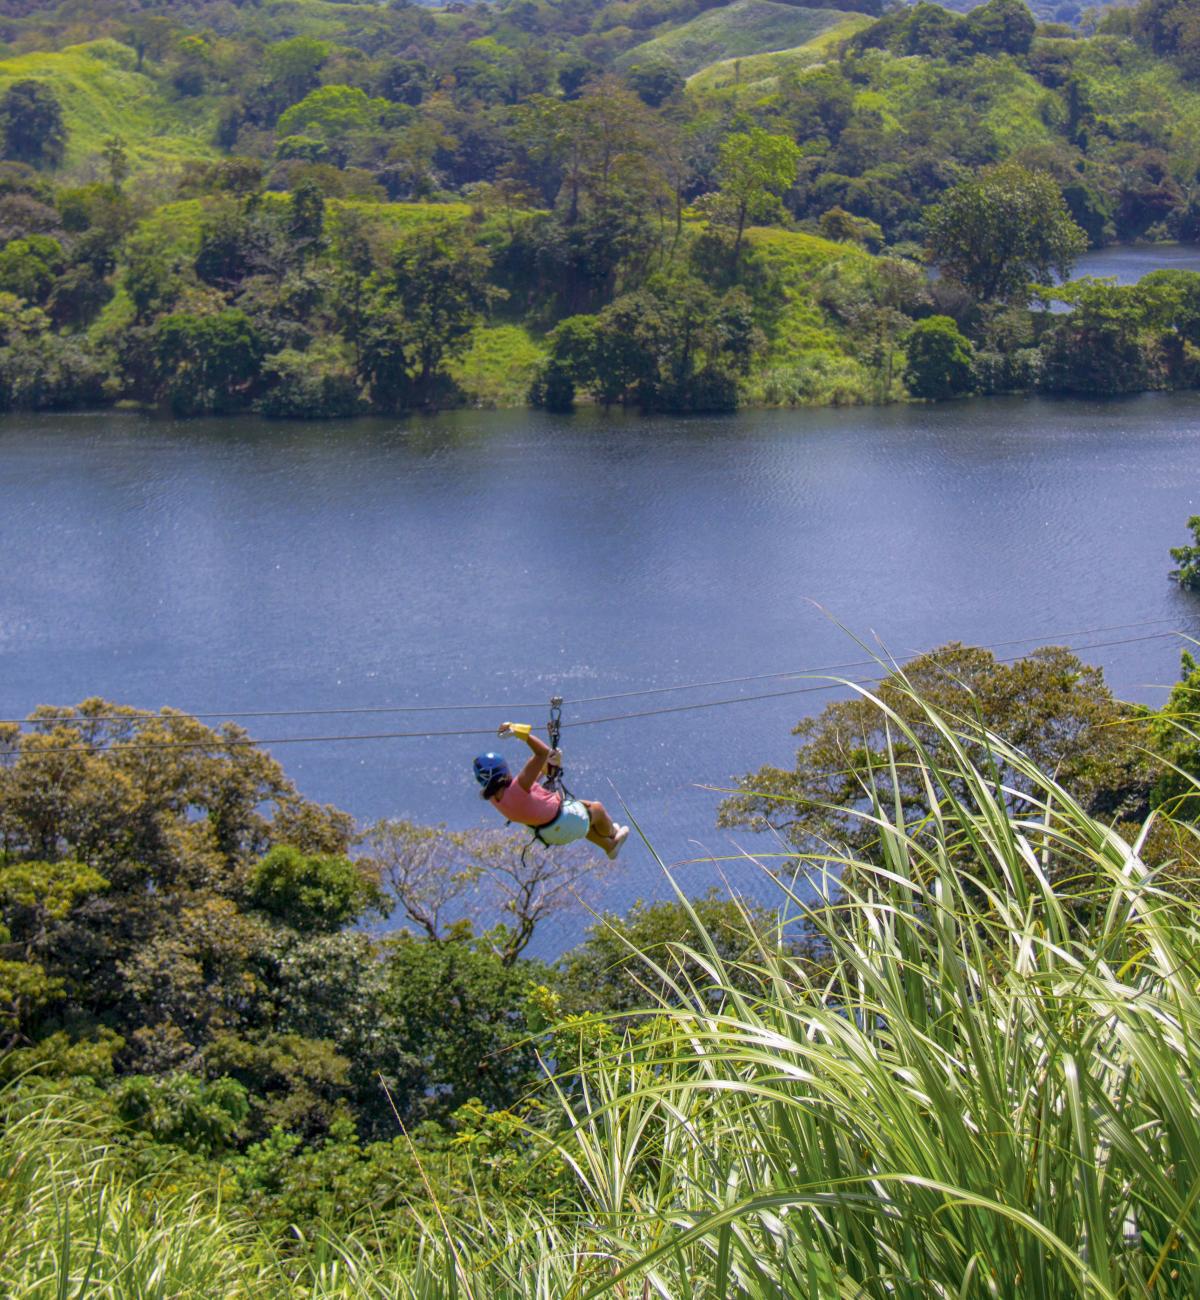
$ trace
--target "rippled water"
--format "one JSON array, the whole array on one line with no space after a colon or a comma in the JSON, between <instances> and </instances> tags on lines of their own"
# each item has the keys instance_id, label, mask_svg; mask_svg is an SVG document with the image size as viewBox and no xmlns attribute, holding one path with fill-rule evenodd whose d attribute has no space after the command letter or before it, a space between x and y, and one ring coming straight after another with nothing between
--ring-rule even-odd
<instances>
[{"instance_id":1,"label":"rippled water","mask_svg":"<svg viewBox=\"0 0 1200 1300\"><path fill-rule=\"evenodd\" d=\"M1174 624L1200 631L1200 603L1167 581L1167 548L1186 539L1185 518L1200 510L1200 397L1155 395L1104 404L1030 399L836 412L758 413L690 420L463 412L427 419L304 426L248 421L176 424L121 414L4 419L0 430L0 717L96 694L140 706L215 711L496 703L495 712L259 720L256 736L492 727L508 714L537 721L551 692L577 698L708 679L836 664L864 657L851 632L901 655L953 638L988 643L1157 619L1169 622L1090 638L1097 641L1156 633ZM574 791L628 805L665 859L679 860L753 841L714 830L715 793L741 771L791 755L790 725L831 696L812 694L620 722L565 733ZM389 814L461 825L487 822L468 770L482 737L280 745L276 751L306 795L338 804L365 820ZM1177 673L1177 645L1162 639L1093 651L1123 695L1153 701ZM661 874L642 845L632 845L601 899L612 908L665 891ZM771 682L566 709L568 721L806 684ZM720 878L712 864L679 868L692 890ZM579 933L574 922L542 936L548 952Z\"/></svg>"}]
</instances>

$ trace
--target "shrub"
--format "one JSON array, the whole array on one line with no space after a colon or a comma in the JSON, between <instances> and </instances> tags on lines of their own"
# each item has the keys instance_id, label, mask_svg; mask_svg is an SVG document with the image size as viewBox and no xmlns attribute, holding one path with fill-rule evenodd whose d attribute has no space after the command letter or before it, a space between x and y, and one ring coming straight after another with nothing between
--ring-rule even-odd
<instances>
[{"instance_id":1,"label":"shrub","mask_svg":"<svg viewBox=\"0 0 1200 1300\"><path fill-rule=\"evenodd\" d=\"M1188 518L1188 526L1193 536L1193 544L1171 549L1169 554L1179 567L1171 571L1170 576L1182 586L1195 589L1200 587L1200 514Z\"/></svg>"},{"instance_id":2,"label":"shrub","mask_svg":"<svg viewBox=\"0 0 1200 1300\"><path fill-rule=\"evenodd\" d=\"M940 400L964 395L972 391L975 386L972 345L960 332L952 319L945 316L931 316L917 323L905 338L906 365L903 380L913 397Z\"/></svg>"},{"instance_id":3,"label":"shrub","mask_svg":"<svg viewBox=\"0 0 1200 1300\"><path fill-rule=\"evenodd\" d=\"M49 333L19 339L0 349L0 404L4 409L25 410L58 409L101 405L109 400L105 365L79 340Z\"/></svg>"},{"instance_id":4,"label":"shrub","mask_svg":"<svg viewBox=\"0 0 1200 1300\"><path fill-rule=\"evenodd\" d=\"M381 897L377 885L351 859L338 855L306 855L292 845L278 845L269 851L251 871L248 893L251 906L285 921L297 930L333 931L355 919L369 909L380 905Z\"/></svg>"},{"instance_id":5,"label":"shrub","mask_svg":"<svg viewBox=\"0 0 1200 1300\"><path fill-rule=\"evenodd\" d=\"M145 1133L157 1142L178 1146L192 1153L212 1155L230 1146L249 1112L246 1089L232 1079L222 1078L209 1083L192 1074L177 1073L159 1077L133 1076L120 1081L113 1094L117 1115L129 1126Z\"/></svg>"},{"instance_id":6,"label":"shrub","mask_svg":"<svg viewBox=\"0 0 1200 1300\"><path fill-rule=\"evenodd\" d=\"M342 356L335 340L322 340L311 345L307 351L286 349L268 356L263 363L264 374L271 386L255 405L263 415L278 418L322 419L352 416L361 413L365 408L359 381L352 364Z\"/></svg>"}]
</instances>

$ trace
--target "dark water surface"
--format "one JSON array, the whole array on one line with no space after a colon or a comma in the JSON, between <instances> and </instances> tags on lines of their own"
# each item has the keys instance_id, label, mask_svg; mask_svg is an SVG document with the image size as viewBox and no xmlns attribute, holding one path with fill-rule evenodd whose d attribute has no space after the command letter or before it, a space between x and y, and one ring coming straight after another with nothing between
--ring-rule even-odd
<instances>
[{"instance_id":1,"label":"dark water surface","mask_svg":"<svg viewBox=\"0 0 1200 1300\"><path fill-rule=\"evenodd\" d=\"M1186 540L1186 517L1200 511L1200 397L1155 395L1114 402L992 400L930 408L749 414L693 420L461 412L430 419L298 426L249 420L176 424L123 414L6 418L0 428L0 717L96 695L140 706L215 711L496 703L496 711L264 720L251 724L258 737L493 727L507 715L539 722L550 693L581 697L860 660L863 652L830 618L902 655L954 638L987 644L1160 619L1149 626L1076 638L1078 644L1150 635L1177 625L1200 631L1200 603L1167 581L1168 547ZM715 830L716 787L760 763L788 761L792 723L833 696L813 694L619 722L564 733L574 791L627 805L668 862L756 843ZM282 745L275 751L304 792L369 820L391 814L459 826L488 822L468 772L483 737ZM1177 673L1178 644L1157 639L1090 651L1123 696L1154 702ZM566 708L568 721L805 685L768 682ZM616 909L666 888L647 850L632 843L601 900ZM699 890L720 875L707 863L678 869L685 886ZM542 936L545 953L578 936L572 922ZM723 868L743 887L754 875L738 863Z\"/></svg>"}]
</instances>

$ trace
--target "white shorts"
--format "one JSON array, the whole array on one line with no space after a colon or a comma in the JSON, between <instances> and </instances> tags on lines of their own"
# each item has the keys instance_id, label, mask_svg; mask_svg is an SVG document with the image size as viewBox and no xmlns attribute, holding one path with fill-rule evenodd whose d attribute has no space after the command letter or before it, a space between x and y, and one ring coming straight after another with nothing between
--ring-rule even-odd
<instances>
[{"instance_id":1,"label":"white shorts","mask_svg":"<svg viewBox=\"0 0 1200 1300\"><path fill-rule=\"evenodd\" d=\"M551 823L536 829L536 836L544 844L554 846L566 845L585 837L590 830L590 817L587 807L580 799L564 800L558 815Z\"/></svg>"}]
</instances>

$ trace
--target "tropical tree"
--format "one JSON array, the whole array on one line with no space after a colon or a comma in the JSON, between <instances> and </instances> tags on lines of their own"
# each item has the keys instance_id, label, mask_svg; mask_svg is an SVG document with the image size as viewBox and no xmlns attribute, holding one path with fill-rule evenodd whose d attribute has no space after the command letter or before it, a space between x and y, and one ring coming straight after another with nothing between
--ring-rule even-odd
<instances>
[{"instance_id":1,"label":"tropical tree","mask_svg":"<svg viewBox=\"0 0 1200 1300\"><path fill-rule=\"evenodd\" d=\"M430 402L434 397L437 384L443 379L444 362L464 350L472 332L499 293L487 280L492 261L487 252L460 227L434 228L413 236L400 247L393 265L393 293L403 317L415 367L416 394L419 401Z\"/></svg>"},{"instance_id":2,"label":"tropical tree","mask_svg":"<svg viewBox=\"0 0 1200 1300\"><path fill-rule=\"evenodd\" d=\"M189 34L180 37L175 43L171 60L171 82L177 94L183 97L194 97L204 93L214 69L213 47L203 35Z\"/></svg>"},{"instance_id":3,"label":"tropical tree","mask_svg":"<svg viewBox=\"0 0 1200 1300\"><path fill-rule=\"evenodd\" d=\"M695 277L656 277L646 288L620 297L594 317L574 316L562 321L549 338L549 353L530 394L537 405L569 410L578 388L586 389L604 403L635 403L646 411L733 410L738 403L738 377L747 373L752 358L762 341L748 296L738 288L719 296Z\"/></svg>"},{"instance_id":4,"label":"tropical tree","mask_svg":"<svg viewBox=\"0 0 1200 1300\"><path fill-rule=\"evenodd\" d=\"M506 966L515 965L540 924L578 906L594 884L597 856L584 845L548 850L519 833L486 830L448 831L444 826L430 827L392 818L375 824L365 835L371 869L417 933L436 945L475 938Z\"/></svg>"},{"instance_id":5,"label":"tropical tree","mask_svg":"<svg viewBox=\"0 0 1200 1300\"><path fill-rule=\"evenodd\" d=\"M1167 761L1151 792L1151 805L1177 820L1200 821L1200 665L1191 653L1184 651L1181 656L1181 674L1166 703L1151 719L1150 736L1153 749ZM1193 517L1191 523L1200 541L1200 517ZM1192 552L1200 561L1200 548L1182 548Z\"/></svg>"},{"instance_id":6,"label":"tropical tree","mask_svg":"<svg viewBox=\"0 0 1200 1300\"><path fill-rule=\"evenodd\" d=\"M721 188L710 206L710 220L734 230L732 257L735 263L740 253L747 223L780 220L784 214L779 197L795 183L800 155L799 147L788 137L771 133L761 127L752 127L749 131L734 133L726 137L720 146L717 173Z\"/></svg>"},{"instance_id":7,"label":"tropical tree","mask_svg":"<svg viewBox=\"0 0 1200 1300\"><path fill-rule=\"evenodd\" d=\"M1104 395L1141 390L1150 383L1151 356L1142 335L1150 321L1140 286L1121 286L1105 280L1087 277L1055 291L1055 297L1073 304L1073 310L1056 318L1052 329L1044 336L1041 347L1044 363L1043 385L1054 391ZM1162 308L1161 295L1154 295L1161 300L1156 303L1155 314Z\"/></svg>"},{"instance_id":8,"label":"tropical tree","mask_svg":"<svg viewBox=\"0 0 1200 1300\"><path fill-rule=\"evenodd\" d=\"M649 108L628 88L612 77L589 83L578 98L565 100L536 95L517 110L515 135L548 199L555 200L565 225L575 225L587 211L597 212L626 205L643 208L661 181L654 163L655 124Z\"/></svg>"},{"instance_id":9,"label":"tropical tree","mask_svg":"<svg viewBox=\"0 0 1200 1300\"><path fill-rule=\"evenodd\" d=\"M890 760L903 775L914 740L927 744L943 743L927 723L916 695L947 718L984 726L1017 747L1045 770L1055 771L1062 786L1093 812L1130 819L1147 810L1151 775L1131 723L1135 711L1114 699L1099 669L1087 665L1064 647L1044 647L1012 663L1001 663L986 649L952 643L915 659L885 677L874 693L897 714L894 722L870 699L862 697L836 702L793 728L801 742L792 768L764 767L742 779L740 792L721 805L722 824L773 827L799 848L848 844L863 853L879 843L879 829L861 815L875 794L885 805L892 799ZM1012 809L1023 808L1024 779L1018 771L998 773ZM929 805L930 791L905 775L902 797L909 808Z\"/></svg>"},{"instance_id":10,"label":"tropical tree","mask_svg":"<svg viewBox=\"0 0 1200 1300\"><path fill-rule=\"evenodd\" d=\"M1189 518L1187 527L1192 531L1194 544L1170 549L1170 555L1179 567L1171 571L1170 576L1182 586L1194 589L1200 589L1200 515L1194 515Z\"/></svg>"},{"instance_id":11,"label":"tropical tree","mask_svg":"<svg viewBox=\"0 0 1200 1300\"><path fill-rule=\"evenodd\" d=\"M258 374L264 352L263 343L248 317L241 310L231 309L203 316L182 312L159 319L153 330L162 394L177 414L187 415L228 410L243 398L247 387Z\"/></svg>"},{"instance_id":12,"label":"tropical tree","mask_svg":"<svg viewBox=\"0 0 1200 1300\"><path fill-rule=\"evenodd\" d=\"M395 1099L406 1120L445 1116L475 1097L489 1107L512 1107L543 1075L528 1016L527 997L531 983L545 983L548 974L537 964L509 965L486 944L460 937L438 944L404 935L385 942L383 960L388 985L381 1005L398 1026L395 1044L402 1045L409 1071L403 1095Z\"/></svg>"},{"instance_id":13,"label":"tropical tree","mask_svg":"<svg viewBox=\"0 0 1200 1300\"><path fill-rule=\"evenodd\" d=\"M53 862L17 861L0 864L0 1053L30 1042L37 1019L46 1009L60 1002L68 990L65 976L53 964L55 932L83 902L104 892L109 882L96 871L75 860Z\"/></svg>"},{"instance_id":14,"label":"tropical tree","mask_svg":"<svg viewBox=\"0 0 1200 1300\"><path fill-rule=\"evenodd\" d=\"M978 52L994 55L1003 54L1022 56L1028 53L1037 28L1037 22L1027 5L1020 0L989 0L969 12L964 23L965 34Z\"/></svg>"},{"instance_id":15,"label":"tropical tree","mask_svg":"<svg viewBox=\"0 0 1200 1300\"><path fill-rule=\"evenodd\" d=\"M129 174L130 168L127 150L123 141L118 135L105 138L101 148L101 154L109 174L110 181L114 189L119 191Z\"/></svg>"},{"instance_id":16,"label":"tropical tree","mask_svg":"<svg viewBox=\"0 0 1200 1300\"><path fill-rule=\"evenodd\" d=\"M67 133L60 102L52 88L44 82L27 79L12 84L0 99L0 129L3 135L4 158L38 167L54 168L61 164L65 153Z\"/></svg>"},{"instance_id":17,"label":"tropical tree","mask_svg":"<svg viewBox=\"0 0 1200 1300\"><path fill-rule=\"evenodd\" d=\"M41 305L45 303L57 277L64 269L66 260L60 242L47 235L30 234L24 238L9 241L0 252L0 291L14 294L32 304Z\"/></svg>"},{"instance_id":18,"label":"tropical tree","mask_svg":"<svg viewBox=\"0 0 1200 1300\"><path fill-rule=\"evenodd\" d=\"M979 301L1028 302L1032 283L1048 283L1054 273L1066 279L1077 256L1087 248L1087 237L1071 217L1057 182L1046 172L1029 170L1014 161L986 168L948 191L942 201L926 211L927 242L931 256L946 275L962 283Z\"/></svg>"},{"instance_id":19,"label":"tropical tree","mask_svg":"<svg viewBox=\"0 0 1200 1300\"><path fill-rule=\"evenodd\" d=\"M303 264L309 255L321 249L324 235L325 209L324 197L318 186L311 181L302 181L294 189L291 196L287 220L287 234L298 261Z\"/></svg>"},{"instance_id":20,"label":"tropical tree","mask_svg":"<svg viewBox=\"0 0 1200 1300\"><path fill-rule=\"evenodd\" d=\"M375 883L362 867L343 855L305 854L293 845L278 844L262 857L250 872L246 899L250 906L286 922L298 931L319 933L337 930L361 917L368 910L379 910L383 900Z\"/></svg>"},{"instance_id":21,"label":"tropical tree","mask_svg":"<svg viewBox=\"0 0 1200 1300\"><path fill-rule=\"evenodd\" d=\"M263 82L262 93L267 107L274 107L276 115L301 100L318 85L320 69L332 52L329 44L309 36L298 36L271 45L266 51L263 63Z\"/></svg>"},{"instance_id":22,"label":"tropical tree","mask_svg":"<svg viewBox=\"0 0 1200 1300\"><path fill-rule=\"evenodd\" d=\"M277 132L279 137L308 136L321 140L330 152L331 160L344 166L354 137L363 135L378 126L382 115L390 107L387 99L370 99L361 88L344 85L326 85L313 90L302 100L286 110L278 119Z\"/></svg>"},{"instance_id":23,"label":"tropical tree","mask_svg":"<svg viewBox=\"0 0 1200 1300\"><path fill-rule=\"evenodd\" d=\"M695 954L711 944L725 963L735 964L744 959L752 960L756 947L778 933L778 919L774 912L712 890L700 898L649 903L640 900L624 915L604 912L588 930L585 941L564 955L559 964L561 974L557 986L563 1011L576 1014L623 1013L644 1009L649 998L672 1002L682 982L704 983L704 961ZM663 973L657 977L647 963L652 963Z\"/></svg>"},{"instance_id":24,"label":"tropical tree","mask_svg":"<svg viewBox=\"0 0 1200 1300\"><path fill-rule=\"evenodd\" d=\"M375 901L371 876L344 859L353 824L346 815L302 800L276 762L231 728L216 732L179 713L147 714L91 699L78 709L38 710L26 728L0 725L0 1022L0 1032L32 1051L68 1032L53 1055L104 1031L112 1036L124 1066L155 1071L197 1067L217 1038L258 1041L269 1031L272 995L284 985L272 958L281 933L324 937Z\"/></svg>"},{"instance_id":25,"label":"tropical tree","mask_svg":"<svg viewBox=\"0 0 1200 1300\"><path fill-rule=\"evenodd\" d=\"M681 91L686 83L686 79L674 63L665 59L660 58L632 65L625 74L629 84L642 101L651 107L658 108L667 100Z\"/></svg>"}]
</instances>

